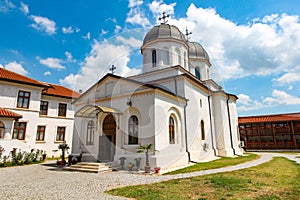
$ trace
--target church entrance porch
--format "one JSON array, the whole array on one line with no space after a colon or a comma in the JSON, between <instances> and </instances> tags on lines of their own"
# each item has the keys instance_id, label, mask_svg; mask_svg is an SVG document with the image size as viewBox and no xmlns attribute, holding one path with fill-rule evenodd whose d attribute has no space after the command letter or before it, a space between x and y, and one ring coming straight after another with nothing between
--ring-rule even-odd
<instances>
[{"instance_id":1,"label":"church entrance porch","mask_svg":"<svg viewBox=\"0 0 300 200\"><path fill-rule=\"evenodd\" d=\"M101 136L99 136L99 160L102 162L113 161L115 153L116 145L116 123L114 118L112 114L110 114L105 117L105 118L102 125L102 131L103 131Z\"/></svg>"}]
</instances>

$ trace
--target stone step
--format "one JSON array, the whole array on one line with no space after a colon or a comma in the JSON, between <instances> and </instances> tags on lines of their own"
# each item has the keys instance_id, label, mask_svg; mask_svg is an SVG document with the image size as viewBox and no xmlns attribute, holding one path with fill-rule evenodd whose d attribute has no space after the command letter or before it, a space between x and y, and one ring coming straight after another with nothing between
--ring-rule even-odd
<instances>
[{"instance_id":1,"label":"stone step","mask_svg":"<svg viewBox=\"0 0 300 200\"><path fill-rule=\"evenodd\" d=\"M104 164L100 163L91 163L81 162L74 165L70 165L69 167L65 167L64 170L70 171L87 172L95 173L104 172L112 171L112 169L108 166Z\"/></svg>"}]
</instances>

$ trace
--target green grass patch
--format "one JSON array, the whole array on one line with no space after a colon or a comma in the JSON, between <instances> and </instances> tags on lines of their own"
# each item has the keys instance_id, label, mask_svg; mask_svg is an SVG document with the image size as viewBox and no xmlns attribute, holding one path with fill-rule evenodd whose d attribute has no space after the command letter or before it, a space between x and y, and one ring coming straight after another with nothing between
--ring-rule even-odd
<instances>
[{"instance_id":1,"label":"green grass patch","mask_svg":"<svg viewBox=\"0 0 300 200\"><path fill-rule=\"evenodd\" d=\"M232 157L223 157L217 160L212 161L210 162L198 163L194 165L181 169L177 170L167 173L165 173L170 175L175 174L186 173L204 170L213 169L231 166L243 163L254 160L260 157L259 156L259 155L249 153L251 154L245 154L244 156Z\"/></svg>"},{"instance_id":2,"label":"green grass patch","mask_svg":"<svg viewBox=\"0 0 300 200\"><path fill-rule=\"evenodd\" d=\"M107 193L118 196L122 196L139 200L162 199L174 199L178 200L193 199L203 200L206 199L245 199L266 200L289 199L299 199L300 193L300 165L285 158L277 157L268 162L251 168L235 171L183 179L178 179L152 184L136 186L132 186L110 190Z\"/></svg>"}]
</instances>

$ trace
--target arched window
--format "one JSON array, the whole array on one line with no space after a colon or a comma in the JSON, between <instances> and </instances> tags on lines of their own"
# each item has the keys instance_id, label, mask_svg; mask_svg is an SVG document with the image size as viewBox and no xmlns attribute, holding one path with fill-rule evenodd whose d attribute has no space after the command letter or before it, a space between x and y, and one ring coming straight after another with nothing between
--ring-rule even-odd
<instances>
[{"instance_id":1,"label":"arched window","mask_svg":"<svg viewBox=\"0 0 300 200\"><path fill-rule=\"evenodd\" d=\"M169 118L169 143L171 144L175 144L175 122L173 117L171 115Z\"/></svg>"},{"instance_id":2,"label":"arched window","mask_svg":"<svg viewBox=\"0 0 300 200\"><path fill-rule=\"evenodd\" d=\"M205 140L205 133L204 122L205 121L201 120L201 136L202 140Z\"/></svg>"},{"instance_id":3,"label":"arched window","mask_svg":"<svg viewBox=\"0 0 300 200\"><path fill-rule=\"evenodd\" d=\"M195 75L200 81L200 71L198 67L196 67L195 70Z\"/></svg>"},{"instance_id":4,"label":"arched window","mask_svg":"<svg viewBox=\"0 0 300 200\"><path fill-rule=\"evenodd\" d=\"M186 52L184 52L184 68L186 68L187 58L186 60L187 55L186 57Z\"/></svg>"},{"instance_id":5,"label":"arched window","mask_svg":"<svg viewBox=\"0 0 300 200\"><path fill-rule=\"evenodd\" d=\"M128 140L128 144L138 144L138 119L135 115L131 116L128 122L128 134L129 132Z\"/></svg>"},{"instance_id":6,"label":"arched window","mask_svg":"<svg viewBox=\"0 0 300 200\"><path fill-rule=\"evenodd\" d=\"M4 126L3 122L0 121L0 139L3 139L4 137L5 126Z\"/></svg>"},{"instance_id":7,"label":"arched window","mask_svg":"<svg viewBox=\"0 0 300 200\"><path fill-rule=\"evenodd\" d=\"M152 50L152 66L155 67L156 67L157 63L157 57L156 50Z\"/></svg>"},{"instance_id":8,"label":"arched window","mask_svg":"<svg viewBox=\"0 0 300 200\"><path fill-rule=\"evenodd\" d=\"M94 143L94 136L95 128L95 124L93 120L91 120L88 122L87 129L87 137L86 144L89 145L93 145Z\"/></svg>"}]
</instances>

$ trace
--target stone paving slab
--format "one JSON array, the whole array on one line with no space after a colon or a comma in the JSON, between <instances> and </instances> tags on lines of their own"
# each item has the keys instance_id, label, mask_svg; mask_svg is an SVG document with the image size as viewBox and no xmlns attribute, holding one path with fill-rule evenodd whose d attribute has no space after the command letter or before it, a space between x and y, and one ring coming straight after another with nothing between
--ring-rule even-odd
<instances>
[{"instance_id":1,"label":"stone paving slab","mask_svg":"<svg viewBox=\"0 0 300 200\"><path fill-rule=\"evenodd\" d=\"M300 164L300 159L296 158L297 154L260 153L261 157L257 160L241 164L234 166L217 169L174 175L166 175L162 176L158 175L146 175L138 173L131 173L127 171L123 171L103 173L98 174L88 173L72 172L60 170L48 163L40 165L31 165L16 167L0 168L0 200L11 199L83 199L126 199L126 198L110 196L103 193L106 190L119 187L142 184L152 183L174 179L183 178L236 170L242 169L258 165L271 160L275 156L282 156L295 161Z\"/></svg>"}]
</instances>

